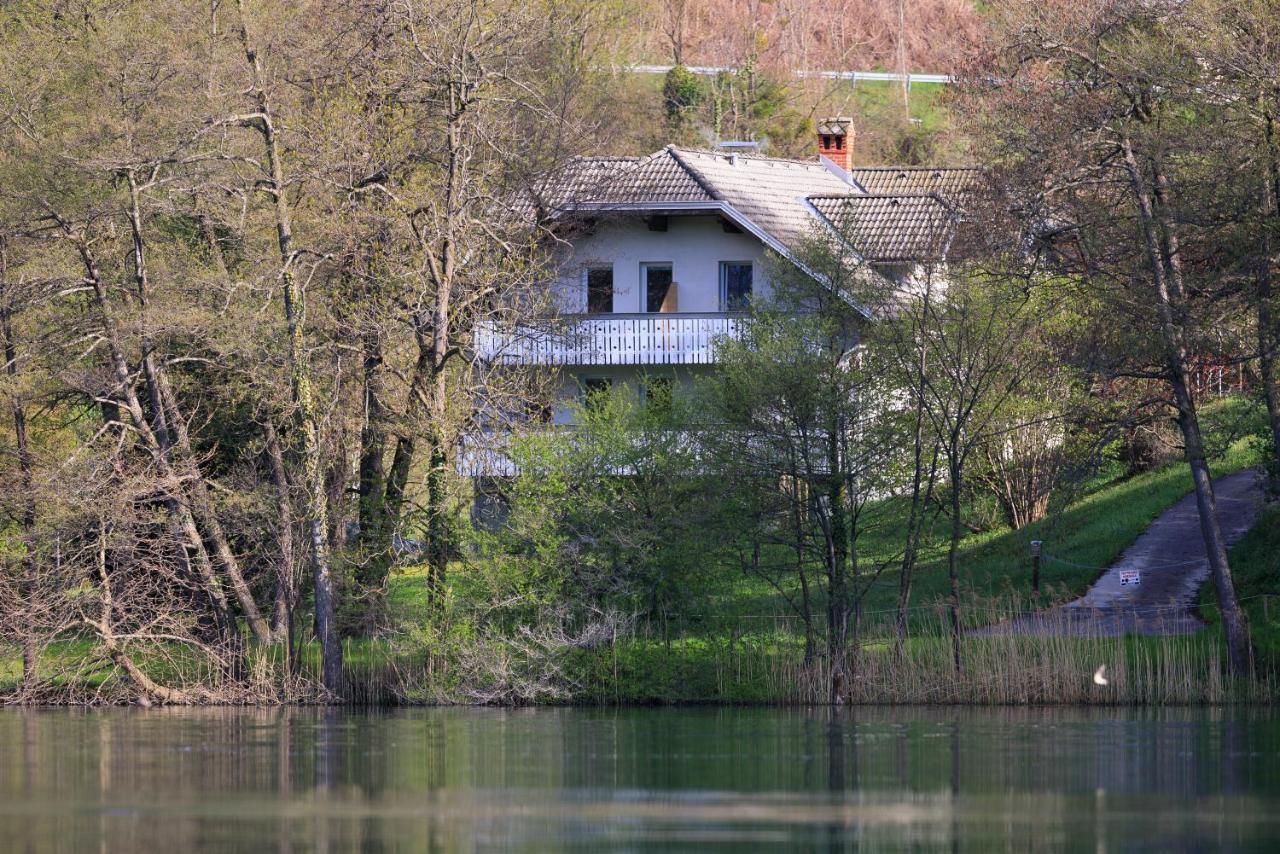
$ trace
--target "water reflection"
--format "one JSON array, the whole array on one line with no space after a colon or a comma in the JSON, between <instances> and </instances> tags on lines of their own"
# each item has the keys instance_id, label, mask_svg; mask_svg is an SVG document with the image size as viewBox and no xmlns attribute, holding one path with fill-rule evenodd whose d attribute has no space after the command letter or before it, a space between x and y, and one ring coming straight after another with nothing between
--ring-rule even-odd
<instances>
[{"instance_id":1,"label":"water reflection","mask_svg":"<svg viewBox=\"0 0 1280 854\"><path fill-rule=\"evenodd\" d=\"M0 847L27 852L276 850L281 852L661 849L982 851L987 850L1269 850L1280 833L1280 719L1269 710L943 709L444 709L359 712L287 708L236 710L2 711L0 723Z\"/></svg>"}]
</instances>

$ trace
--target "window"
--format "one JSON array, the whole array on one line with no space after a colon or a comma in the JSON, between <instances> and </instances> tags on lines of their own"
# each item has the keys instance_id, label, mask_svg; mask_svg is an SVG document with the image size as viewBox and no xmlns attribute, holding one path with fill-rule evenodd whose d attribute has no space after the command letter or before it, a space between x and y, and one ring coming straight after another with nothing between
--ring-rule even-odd
<instances>
[{"instance_id":1,"label":"window","mask_svg":"<svg viewBox=\"0 0 1280 854\"><path fill-rule=\"evenodd\" d=\"M526 406L527 420L536 423L549 424L553 422L555 413L554 406L546 401L530 401Z\"/></svg>"},{"instance_id":2,"label":"window","mask_svg":"<svg viewBox=\"0 0 1280 854\"><path fill-rule=\"evenodd\" d=\"M585 402L587 406L596 406L601 404L605 395L609 394L613 383L612 379L608 377L584 377L581 382Z\"/></svg>"},{"instance_id":3,"label":"window","mask_svg":"<svg viewBox=\"0 0 1280 854\"><path fill-rule=\"evenodd\" d=\"M674 390L674 381L672 377L645 376L640 385L643 400L645 407L655 414L665 416L671 414Z\"/></svg>"},{"instance_id":4,"label":"window","mask_svg":"<svg viewBox=\"0 0 1280 854\"><path fill-rule=\"evenodd\" d=\"M749 262L722 262L720 266L720 303L721 311L743 311L749 309L752 294L753 278L753 265Z\"/></svg>"},{"instance_id":5,"label":"window","mask_svg":"<svg viewBox=\"0 0 1280 854\"><path fill-rule=\"evenodd\" d=\"M593 314L608 313L613 311L613 267L600 267L586 270L587 296L587 312Z\"/></svg>"},{"instance_id":6,"label":"window","mask_svg":"<svg viewBox=\"0 0 1280 854\"><path fill-rule=\"evenodd\" d=\"M642 268L643 299L644 311L651 313L676 311L676 296L671 265L645 264Z\"/></svg>"}]
</instances>

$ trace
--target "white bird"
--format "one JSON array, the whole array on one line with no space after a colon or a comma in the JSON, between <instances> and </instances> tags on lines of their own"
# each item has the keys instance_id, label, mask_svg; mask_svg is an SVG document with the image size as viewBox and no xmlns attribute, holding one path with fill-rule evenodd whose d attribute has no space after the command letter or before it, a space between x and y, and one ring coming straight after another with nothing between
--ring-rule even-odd
<instances>
[{"instance_id":1,"label":"white bird","mask_svg":"<svg viewBox=\"0 0 1280 854\"><path fill-rule=\"evenodd\" d=\"M1102 664L1093 675L1093 680L1096 685L1104 686L1109 684L1108 680L1106 677L1106 665Z\"/></svg>"}]
</instances>

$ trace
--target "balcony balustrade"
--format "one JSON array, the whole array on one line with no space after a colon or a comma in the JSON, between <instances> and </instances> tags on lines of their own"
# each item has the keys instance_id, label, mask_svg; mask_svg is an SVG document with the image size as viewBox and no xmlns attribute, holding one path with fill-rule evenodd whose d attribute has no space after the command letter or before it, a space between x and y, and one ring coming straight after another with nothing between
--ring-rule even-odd
<instances>
[{"instance_id":1,"label":"balcony balustrade","mask_svg":"<svg viewBox=\"0 0 1280 854\"><path fill-rule=\"evenodd\" d=\"M563 366L636 365L682 365L715 363L716 342L721 338L738 336L741 316L719 313L654 313L650 314L610 314L569 317L543 325L527 324L514 329L501 329L490 323L482 324L475 334L475 350L478 358L510 364Z\"/></svg>"}]
</instances>

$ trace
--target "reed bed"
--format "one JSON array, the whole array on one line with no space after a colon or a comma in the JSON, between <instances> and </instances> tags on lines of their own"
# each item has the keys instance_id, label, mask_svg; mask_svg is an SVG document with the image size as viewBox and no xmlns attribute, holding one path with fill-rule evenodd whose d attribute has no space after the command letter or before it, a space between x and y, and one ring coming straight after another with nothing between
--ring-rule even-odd
<instances>
[{"instance_id":1,"label":"reed bed","mask_svg":"<svg viewBox=\"0 0 1280 854\"><path fill-rule=\"evenodd\" d=\"M1227 674L1221 634L1214 626L1189 635L1116 636L1088 628L1107 624L1057 610L1036 613L1026 602L992 601L966 605L960 672L954 666L948 614L940 604L914 609L910 639L898 648L890 613L863 614L843 666L847 675L840 701L848 704L1091 705L1140 705L1270 703L1280 698L1274 671L1260 666L1254 680L1236 679ZM595 647L562 651L552 667L560 682L554 695L514 702L823 704L831 701L831 665L824 636L816 634L808 657L802 621L778 614L643 622ZM458 674L446 654L401 641L355 640L345 643L345 687L340 697L317 689L318 651L309 643L300 644L298 670L290 670L282 648L256 650L244 683L223 687L214 673L190 674L230 703L340 702L368 706L432 702L458 702ZM131 693L115 674L77 670L90 651L71 644L45 662L44 690L37 696L18 693L14 649L0 653L0 700L11 702L130 703ZM1030 617L1034 619L1034 635L1012 630ZM1185 626L1186 611L1177 612L1177 622ZM1104 685L1094 679L1103 667Z\"/></svg>"},{"instance_id":2,"label":"reed bed","mask_svg":"<svg viewBox=\"0 0 1280 854\"><path fill-rule=\"evenodd\" d=\"M1115 636L1083 626L1078 616L1055 610L1035 614L1036 634L974 631L1013 624L1031 611L1005 603L966 607L965 632L961 640L962 670L955 670L949 620L944 608L931 606L914 615L912 637L898 650L889 619L863 619L845 663L846 685L840 701L852 704L943 704L1004 705L1059 704L1127 705L1269 703L1278 699L1275 675L1261 669L1252 681L1229 676L1219 632L1209 629L1187 635ZM817 653L806 660L800 622L782 617L754 617L684 631L643 627L598 656L615 662L611 668L598 668L580 697L597 702L655 702L664 694L679 701L791 703L830 703L831 661L822 654L826 639L817 637ZM1094 681L1099 671L1106 684ZM660 679L645 670L661 671Z\"/></svg>"}]
</instances>

